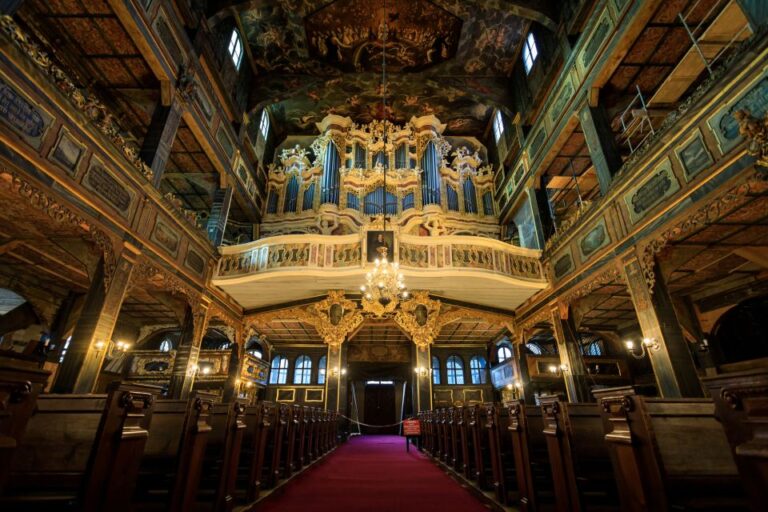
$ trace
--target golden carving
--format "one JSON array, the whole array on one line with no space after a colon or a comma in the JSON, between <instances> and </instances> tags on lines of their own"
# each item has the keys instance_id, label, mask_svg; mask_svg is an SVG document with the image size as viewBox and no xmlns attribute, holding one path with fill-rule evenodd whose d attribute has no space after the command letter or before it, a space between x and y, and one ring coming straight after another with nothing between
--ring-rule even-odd
<instances>
[{"instance_id":1,"label":"golden carving","mask_svg":"<svg viewBox=\"0 0 768 512\"><path fill-rule=\"evenodd\" d=\"M768 167L768 112L762 119L758 119L752 116L748 110L739 110L732 115L739 122L739 133L748 140L747 151L749 155L757 157L757 163L762 166Z\"/></svg>"},{"instance_id":2,"label":"golden carving","mask_svg":"<svg viewBox=\"0 0 768 512\"><path fill-rule=\"evenodd\" d=\"M688 215L681 221L658 235L649 242L645 243L639 251L640 255L640 262L647 285L652 294L656 278L654 268L656 255L671 242L716 221L736 207L748 196L758 195L764 193L768 190L768 174L759 170L750 175L746 181L734 186L722 195L707 201L702 201L702 207Z\"/></svg>"},{"instance_id":3,"label":"golden carving","mask_svg":"<svg viewBox=\"0 0 768 512\"><path fill-rule=\"evenodd\" d=\"M23 53L27 55L36 66L51 79L56 88L74 104L102 134L109 138L136 170L148 180L152 180L153 172L140 157L138 146L127 138L128 131L124 130L106 106L88 90L78 87L68 75L52 61L46 52L42 51L21 29L10 16L1 16L0 21L0 31L6 35Z\"/></svg>"},{"instance_id":4,"label":"golden carving","mask_svg":"<svg viewBox=\"0 0 768 512\"><path fill-rule=\"evenodd\" d=\"M394 319L398 326L409 335L416 346L422 351L426 350L433 342L440 330L439 317L441 301L430 299L427 291L417 291L412 294L412 299L402 303L400 309L395 315Z\"/></svg>"},{"instance_id":5,"label":"golden carving","mask_svg":"<svg viewBox=\"0 0 768 512\"><path fill-rule=\"evenodd\" d=\"M360 326L363 321L363 316L356 303L346 298L343 290L329 291L328 296L324 300L306 307L293 309L298 319L314 326L325 343L329 345L332 350L338 350L348 335Z\"/></svg>"},{"instance_id":6,"label":"golden carving","mask_svg":"<svg viewBox=\"0 0 768 512\"><path fill-rule=\"evenodd\" d=\"M97 227L93 223L76 213L52 196L46 193L32 184L19 174L14 171L0 170L0 183L26 200L28 204L44 213L56 223L70 226L83 231L84 237L94 242L102 252L104 259L104 283L105 289L108 287L116 268L116 258L112 239L103 231Z\"/></svg>"}]
</instances>

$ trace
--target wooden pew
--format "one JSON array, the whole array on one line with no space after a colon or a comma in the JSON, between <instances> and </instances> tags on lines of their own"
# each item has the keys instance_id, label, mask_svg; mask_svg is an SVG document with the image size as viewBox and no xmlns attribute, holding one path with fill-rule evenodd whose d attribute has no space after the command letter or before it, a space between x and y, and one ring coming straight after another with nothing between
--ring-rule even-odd
<instances>
[{"instance_id":1,"label":"wooden pew","mask_svg":"<svg viewBox=\"0 0 768 512\"><path fill-rule=\"evenodd\" d=\"M314 422L313 429L313 434L314 438L313 445L313 460L317 460L322 454L321 445L322 447L322 411L318 408L314 408L313 413L313 418Z\"/></svg>"},{"instance_id":2,"label":"wooden pew","mask_svg":"<svg viewBox=\"0 0 768 512\"><path fill-rule=\"evenodd\" d=\"M308 462L306 455L307 427L308 424L307 419L308 406L295 406L294 415L298 424L296 436L297 436L297 449L295 459L295 465L297 470L301 470Z\"/></svg>"},{"instance_id":3,"label":"wooden pew","mask_svg":"<svg viewBox=\"0 0 768 512\"><path fill-rule=\"evenodd\" d=\"M474 468L473 481L482 489L491 489L493 480L492 469L490 458L490 448L487 433L485 427L485 409L478 405L469 406L469 419L468 426L474 448Z\"/></svg>"},{"instance_id":4,"label":"wooden pew","mask_svg":"<svg viewBox=\"0 0 768 512\"><path fill-rule=\"evenodd\" d=\"M541 396L541 406L544 425L543 432L546 440L549 456L557 510L563 511L610 510L619 510L619 499L615 479L611 469L611 460L602 429L602 421L598 406L593 403L568 403L561 395Z\"/></svg>"},{"instance_id":5,"label":"wooden pew","mask_svg":"<svg viewBox=\"0 0 768 512\"><path fill-rule=\"evenodd\" d=\"M261 485L261 478L268 436L270 431L270 403L260 402L253 405L246 406L244 416L245 428L238 466L236 486L236 491L239 501L248 502L255 501L259 496Z\"/></svg>"},{"instance_id":6,"label":"wooden pew","mask_svg":"<svg viewBox=\"0 0 768 512\"><path fill-rule=\"evenodd\" d=\"M439 425L439 430L441 441L442 450L440 456L440 460L446 464L450 465L452 457L450 437L450 428L449 424L450 420L450 412L449 408L440 408Z\"/></svg>"},{"instance_id":7,"label":"wooden pew","mask_svg":"<svg viewBox=\"0 0 768 512\"><path fill-rule=\"evenodd\" d=\"M616 476L623 510L630 511L653 510L746 510L747 506L745 496L725 433L714 415L714 403L707 399L662 399L637 396L631 387L601 390L593 392L599 401L605 435Z\"/></svg>"},{"instance_id":8,"label":"wooden pew","mask_svg":"<svg viewBox=\"0 0 768 512\"><path fill-rule=\"evenodd\" d=\"M421 412L422 418L422 425L423 431L422 435L423 441L422 445L423 449L426 454L431 456L433 452L432 422L433 415L433 411L430 410Z\"/></svg>"},{"instance_id":9,"label":"wooden pew","mask_svg":"<svg viewBox=\"0 0 768 512\"><path fill-rule=\"evenodd\" d=\"M138 480L133 500L135 509L140 510L160 509L175 512L182 512L191 509L195 501L208 435L211 430L209 415L213 405L214 396L198 392L189 400L157 400L154 405L149 428L149 435L141 461Z\"/></svg>"},{"instance_id":10,"label":"wooden pew","mask_svg":"<svg viewBox=\"0 0 768 512\"><path fill-rule=\"evenodd\" d=\"M38 364L32 362L4 356L0 356L0 416L0 494L3 489L11 468L15 453L21 442L22 437L29 420L34 411L37 398L47 384L50 372L40 369Z\"/></svg>"},{"instance_id":11,"label":"wooden pew","mask_svg":"<svg viewBox=\"0 0 768 512\"><path fill-rule=\"evenodd\" d=\"M519 499L516 476L516 471L510 436L508 435L510 422L508 410L500 404L491 403L485 405L485 427L488 439L493 480L493 486L498 502L505 504L516 503Z\"/></svg>"},{"instance_id":12,"label":"wooden pew","mask_svg":"<svg viewBox=\"0 0 768 512\"><path fill-rule=\"evenodd\" d=\"M475 448L469 425L469 408L465 406L461 408L461 416L458 424L459 430L460 448L462 452L462 459L463 463L461 469L463 476L468 480L474 479L475 463Z\"/></svg>"},{"instance_id":13,"label":"wooden pew","mask_svg":"<svg viewBox=\"0 0 768 512\"><path fill-rule=\"evenodd\" d=\"M451 458L448 462L456 472L461 472L463 468L463 452L461 448L461 438L459 433L462 410L462 407L452 407L448 409L448 419L447 424Z\"/></svg>"},{"instance_id":14,"label":"wooden pew","mask_svg":"<svg viewBox=\"0 0 768 512\"><path fill-rule=\"evenodd\" d=\"M34 413L28 422L21 445L18 447L5 490L0 500L0 509L9 512L16 510L79 510L87 512L129 510L143 451L149 435L148 430L155 395L160 389L150 386L115 382L109 385L107 395L39 395Z\"/></svg>"},{"instance_id":15,"label":"wooden pew","mask_svg":"<svg viewBox=\"0 0 768 512\"><path fill-rule=\"evenodd\" d=\"M546 441L543 431L542 411L540 407L529 406L518 400L513 400L507 403L507 408L509 415L509 423L508 430L511 440L511 446L515 464L515 476L517 481L518 505L523 512L537 510L548 510L553 508L555 504L554 492L550 462Z\"/></svg>"},{"instance_id":16,"label":"wooden pew","mask_svg":"<svg viewBox=\"0 0 768 512\"><path fill-rule=\"evenodd\" d=\"M223 404L216 404L211 408L209 417L211 428L202 463L203 469L197 494L197 501L204 504L210 504L214 511L231 511L234 505L234 495L243 436L246 428L244 421L245 404L238 402Z\"/></svg>"},{"instance_id":17,"label":"wooden pew","mask_svg":"<svg viewBox=\"0 0 768 512\"><path fill-rule=\"evenodd\" d=\"M749 497L752 510L759 511L768 510L768 377L768 368L758 368L750 370L707 378L703 380L714 401L717 418L722 424L743 483Z\"/></svg>"},{"instance_id":18,"label":"wooden pew","mask_svg":"<svg viewBox=\"0 0 768 512\"><path fill-rule=\"evenodd\" d=\"M257 492L261 490L273 487L277 484L279 477L279 463L281 455L283 428L280 421L280 409L278 405L273 403L265 402L262 412L262 419L260 428L264 430L265 441L264 450L261 463L256 474Z\"/></svg>"},{"instance_id":19,"label":"wooden pew","mask_svg":"<svg viewBox=\"0 0 768 512\"><path fill-rule=\"evenodd\" d=\"M284 443L283 452L284 458L281 464L281 477L286 478L291 477L296 468L295 459L296 455L297 433L299 424L297 415L300 406L295 405L291 406L287 406L286 429L284 437Z\"/></svg>"}]
</instances>

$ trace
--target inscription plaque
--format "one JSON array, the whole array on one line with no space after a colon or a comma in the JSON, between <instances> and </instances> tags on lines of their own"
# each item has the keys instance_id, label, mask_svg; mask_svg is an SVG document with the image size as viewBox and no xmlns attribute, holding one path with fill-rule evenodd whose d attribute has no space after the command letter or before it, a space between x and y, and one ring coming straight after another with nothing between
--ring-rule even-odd
<instances>
[{"instance_id":1,"label":"inscription plaque","mask_svg":"<svg viewBox=\"0 0 768 512\"><path fill-rule=\"evenodd\" d=\"M87 172L83 183L86 187L112 206L125 217L129 215L133 198L131 193L127 191L123 184L113 177L99 161L94 159Z\"/></svg>"},{"instance_id":2,"label":"inscription plaque","mask_svg":"<svg viewBox=\"0 0 768 512\"><path fill-rule=\"evenodd\" d=\"M19 135L29 144L39 150L48 128L52 122L53 118L28 100L0 78L0 117L6 125Z\"/></svg>"}]
</instances>

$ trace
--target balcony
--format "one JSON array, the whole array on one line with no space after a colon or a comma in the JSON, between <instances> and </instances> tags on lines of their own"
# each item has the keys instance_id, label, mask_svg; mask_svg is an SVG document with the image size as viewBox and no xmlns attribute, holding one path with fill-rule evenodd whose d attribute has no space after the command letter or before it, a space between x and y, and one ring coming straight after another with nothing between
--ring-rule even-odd
<instances>
[{"instance_id":1,"label":"balcony","mask_svg":"<svg viewBox=\"0 0 768 512\"><path fill-rule=\"evenodd\" d=\"M367 244L368 233L339 236L327 235L286 235L270 237L251 243L220 248L221 257L213 282L229 294L247 309L252 309L324 295L331 289L358 290L376 255L375 249ZM413 290L424 289L437 296L511 310L548 285L539 260L540 251L516 247L500 241L482 237L457 235L429 237L397 234L392 241L394 258L398 261L408 287Z\"/></svg>"}]
</instances>

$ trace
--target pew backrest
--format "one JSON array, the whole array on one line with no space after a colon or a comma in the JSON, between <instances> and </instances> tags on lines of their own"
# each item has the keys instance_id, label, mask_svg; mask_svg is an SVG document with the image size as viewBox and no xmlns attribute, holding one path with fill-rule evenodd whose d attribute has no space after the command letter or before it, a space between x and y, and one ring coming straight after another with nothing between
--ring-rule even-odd
<instances>
[{"instance_id":1,"label":"pew backrest","mask_svg":"<svg viewBox=\"0 0 768 512\"><path fill-rule=\"evenodd\" d=\"M749 497L751 508L756 511L768 510L768 447L765 442L768 437L768 368L763 367L740 372L736 372L703 379L705 385L714 401L717 417L723 427L743 483Z\"/></svg>"},{"instance_id":2,"label":"pew backrest","mask_svg":"<svg viewBox=\"0 0 768 512\"><path fill-rule=\"evenodd\" d=\"M707 491L718 492L709 484L731 482L738 490L737 471L724 433L714 416L714 403L706 399L660 399L638 396L631 387L594 391L599 402L605 436L609 449L623 508L631 511L648 509L665 510L672 506L681 494L677 490L683 486L698 485L700 498L705 500Z\"/></svg>"},{"instance_id":3,"label":"pew backrest","mask_svg":"<svg viewBox=\"0 0 768 512\"><path fill-rule=\"evenodd\" d=\"M46 387L50 372L41 369L27 361L23 361L2 357L0 361L0 493L8 477L16 451L20 445L23 434L33 413L38 396Z\"/></svg>"}]
</instances>

